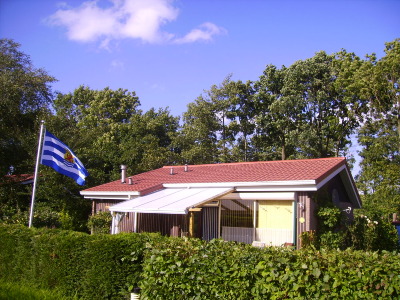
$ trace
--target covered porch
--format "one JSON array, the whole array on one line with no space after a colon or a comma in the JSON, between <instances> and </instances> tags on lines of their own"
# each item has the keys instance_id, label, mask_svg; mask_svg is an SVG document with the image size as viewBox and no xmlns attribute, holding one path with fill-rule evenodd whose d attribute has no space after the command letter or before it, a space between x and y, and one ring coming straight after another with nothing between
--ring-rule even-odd
<instances>
[{"instance_id":1,"label":"covered porch","mask_svg":"<svg viewBox=\"0 0 400 300\"><path fill-rule=\"evenodd\" d=\"M241 192L232 187L190 188L166 188L147 195L113 205L109 209L113 216L111 234L119 233L119 224L126 217L131 218L132 227L130 231L135 232L159 232L164 235L197 237L206 240L218 238L228 241L233 241L262 246L279 246L287 244L295 245L297 237L296 230L297 203L295 192Z\"/></svg>"}]
</instances>

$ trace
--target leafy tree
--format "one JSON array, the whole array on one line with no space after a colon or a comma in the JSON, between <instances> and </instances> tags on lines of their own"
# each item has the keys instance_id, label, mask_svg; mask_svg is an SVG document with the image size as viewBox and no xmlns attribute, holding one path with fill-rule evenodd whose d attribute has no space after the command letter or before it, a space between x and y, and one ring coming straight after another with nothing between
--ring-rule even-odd
<instances>
[{"instance_id":1,"label":"leafy tree","mask_svg":"<svg viewBox=\"0 0 400 300\"><path fill-rule=\"evenodd\" d=\"M136 108L141 104L135 94L121 89L114 91L108 88L98 91L92 90L87 87L81 86L73 92L65 95L59 93L55 101L56 119L56 124L60 119L67 123L66 130L62 130L57 136L68 144L76 153L84 163L90 174L88 181L89 185L107 181L118 170L121 163L116 161L120 156L119 148L121 145L121 140L126 133L126 129L129 125L129 120L136 114L141 113Z\"/></svg>"},{"instance_id":2,"label":"leafy tree","mask_svg":"<svg viewBox=\"0 0 400 300\"><path fill-rule=\"evenodd\" d=\"M37 142L37 138L38 126L41 114L48 113L48 109L51 105L53 99L50 84L55 81L55 78L49 75L42 69L38 69L34 67L28 55L25 54L19 50L20 45L12 40L8 39L0 39L0 158L0 174L6 174L11 165L17 173L32 172L34 159L33 159Z\"/></svg>"},{"instance_id":3,"label":"leafy tree","mask_svg":"<svg viewBox=\"0 0 400 300\"><path fill-rule=\"evenodd\" d=\"M361 92L363 97L369 100L371 109L375 111L371 113L378 113L391 114L397 117L397 133L400 138L400 39L396 39L392 42L385 43L385 56L378 60L375 54L369 55L368 54L366 62L360 70L358 74L358 80L363 87ZM398 146L400 152L400 143Z\"/></svg>"},{"instance_id":4,"label":"leafy tree","mask_svg":"<svg viewBox=\"0 0 400 300\"><path fill-rule=\"evenodd\" d=\"M349 136L358 125L357 121L357 117L350 108L357 99L350 99L343 96L341 89L337 89L334 84L338 73L334 67L335 58L334 55L328 55L324 52L319 52L313 57L304 61L299 61L293 64L288 70L283 90L284 96L290 99L295 98L299 103L298 107L302 109L300 123L296 127L300 130L297 145L298 157L313 158L335 156L342 154L346 146L350 143Z\"/></svg>"},{"instance_id":5,"label":"leafy tree","mask_svg":"<svg viewBox=\"0 0 400 300\"><path fill-rule=\"evenodd\" d=\"M251 161L254 157L254 149L251 143L251 138L253 137L255 130L255 124L254 120L255 114L255 101L254 103L255 88L253 82L249 81L245 83L239 80L240 81L230 81L225 87L229 98L230 108L227 117L229 120L228 131L234 139L232 150L232 161Z\"/></svg>"},{"instance_id":6,"label":"leafy tree","mask_svg":"<svg viewBox=\"0 0 400 300\"><path fill-rule=\"evenodd\" d=\"M20 45L12 40L8 39L0 39L0 158L0 218L7 222L25 222L24 213L29 209L31 190L29 185L23 185L16 181L3 176L8 173L21 174L32 174L35 162L40 119L50 114L49 108L52 104L53 96L49 85L56 80L42 69L38 69L34 67L28 55L20 51Z\"/></svg>"},{"instance_id":7,"label":"leafy tree","mask_svg":"<svg viewBox=\"0 0 400 300\"><path fill-rule=\"evenodd\" d=\"M368 212L373 212L378 213L382 216L388 216L396 212L400 212L400 157L398 149L399 137L397 134L397 121L394 115L387 118L377 119L368 119L358 133L358 141L362 148L360 155L362 159L360 163L361 171L357 179L357 185L362 194L363 207Z\"/></svg>"},{"instance_id":8,"label":"leafy tree","mask_svg":"<svg viewBox=\"0 0 400 300\"><path fill-rule=\"evenodd\" d=\"M152 109L143 114L138 108L140 104L139 100L135 93L123 89L113 90L106 88L100 91L92 90L87 87L82 86L72 93L65 95L59 94L55 102L56 116L56 122L60 119L65 120L69 123L67 132L63 131L66 140L70 140L73 148L85 163L91 176L87 179L89 185L99 184L119 177L120 164L126 164L136 173L152 169L174 160L174 155L171 151L172 138L177 130L179 119L171 116L167 109L156 110Z\"/></svg>"},{"instance_id":9,"label":"leafy tree","mask_svg":"<svg viewBox=\"0 0 400 300\"><path fill-rule=\"evenodd\" d=\"M348 88L348 77L355 72L357 59L353 54L348 54L344 51L338 55L329 55L322 51L317 53L312 58L296 62L288 68L284 67L278 69L272 65L267 66L264 73L256 84L258 92L257 99L257 143L266 151L275 152L270 154L264 153L264 157L275 159L280 148L281 159L294 158L313 158L343 155L350 142L350 136L358 126L360 112L358 108L363 105L359 100Z\"/></svg>"},{"instance_id":10,"label":"leafy tree","mask_svg":"<svg viewBox=\"0 0 400 300\"><path fill-rule=\"evenodd\" d=\"M214 163L218 161L218 149L217 145L218 137L218 131L220 128L219 120L211 103L201 95L193 102L188 104L188 110L184 113L183 120L183 126L176 142L178 148L180 148L182 159L185 163L197 164L204 163Z\"/></svg>"},{"instance_id":11,"label":"leafy tree","mask_svg":"<svg viewBox=\"0 0 400 300\"><path fill-rule=\"evenodd\" d=\"M235 141L235 138L233 134L229 129L230 121L234 118L233 107L234 106L230 87L232 86L231 75L228 75L219 86L214 85L206 92L207 100L217 120L218 127L216 132L218 153L218 162L227 162L231 161L231 152L232 146Z\"/></svg>"},{"instance_id":12,"label":"leafy tree","mask_svg":"<svg viewBox=\"0 0 400 300\"><path fill-rule=\"evenodd\" d=\"M254 104L253 97L255 91L252 82L231 81L231 77L229 74L219 86L214 85L207 91L193 102L188 105L188 109L183 118L184 124L179 138L182 157L185 162L196 163L207 163L240 161L248 161L252 156L252 149L250 143L250 139L254 132Z\"/></svg>"},{"instance_id":13,"label":"leafy tree","mask_svg":"<svg viewBox=\"0 0 400 300\"><path fill-rule=\"evenodd\" d=\"M281 158L283 160L294 153L295 148L293 142L291 142L293 136L297 136L297 129L296 122L292 121L298 119L295 99L284 98L283 91L287 69L284 65L280 70L274 65L268 65L256 83L257 94L255 102L256 112L255 123L256 121L256 134L253 139L257 149L257 157L261 160L273 160Z\"/></svg>"},{"instance_id":14,"label":"leafy tree","mask_svg":"<svg viewBox=\"0 0 400 300\"><path fill-rule=\"evenodd\" d=\"M126 133L122 140L121 151L121 157L126 164L132 168L133 172L138 173L155 169L167 164L173 164L181 159L174 146L179 125L179 118L171 115L168 109L160 109L156 110L153 108L143 114L134 116L131 120Z\"/></svg>"},{"instance_id":15,"label":"leafy tree","mask_svg":"<svg viewBox=\"0 0 400 300\"><path fill-rule=\"evenodd\" d=\"M399 88L400 72L400 38L386 44L385 56L378 60L374 54L367 56L365 62L355 75L355 81L362 87L360 95L368 101L369 110L365 116L364 123L358 134L358 141L362 148L360 154L362 159L360 165L361 171L357 179L358 187L362 193L363 206L368 213L373 212L388 217L391 213L400 212L400 116L400 92Z\"/></svg>"}]
</instances>

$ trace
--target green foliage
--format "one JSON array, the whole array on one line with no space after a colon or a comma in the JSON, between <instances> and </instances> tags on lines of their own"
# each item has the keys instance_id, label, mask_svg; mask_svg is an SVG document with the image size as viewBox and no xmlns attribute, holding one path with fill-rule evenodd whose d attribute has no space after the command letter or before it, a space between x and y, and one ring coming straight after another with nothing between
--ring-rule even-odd
<instances>
[{"instance_id":1,"label":"green foliage","mask_svg":"<svg viewBox=\"0 0 400 300\"><path fill-rule=\"evenodd\" d=\"M9 39L0 39L0 152L0 172L1 176L6 175L11 166L19 174L26 173L30 168L33 145L38 145L36 140L38 125L37 119L48 113L48 108L52 100L52 92L49 85L56 80L47 74L43 69L38 69L33 66L29 56L21 52L19 44Z\"/></svg>"},{"instance_id":2,"label":"green foliage","mask_svg":"<svg viewBox=\"0 0 400 300\"><path fill-rule=\"evenodd\" d=\"M400 138L397 133L397 117L394 115L387 114L385 115L380 115L380 118L368 119L358 133L358 141L364 147L360 154L362 160L360 164L361 168L361 172L356 178L358 187L362 194L363 207L367 214L374 213L386 216L396 212L400 212L400 151L399 153Z\"/></svg>"},{"instance_id":3,"label":"green foliage","mask_svg":"<svg viewBox=\"0 0 400 300\"><path fill-rule=\"evenodd\" d=\"M316 248L335 249L342 249L350 248L358 250L373 251L383 250L390 251L399 250L399 243L396 229L386 218L379 218L377 213L371 217L363 215L356 214L351 222L345 220L340 210L335 207L319 207L317 214L319 221L319 229L315 238L313 233L304 233L301 238L307 246L311 245Z\"/></svg>"},{"instance_id":4,"label":"green foliage","mask_svg":"<svg viewBox=\"0 0 400 300\"><path fill-rule=\"evenodd\" d=\"M320 221L321 221L320 227L322 231L331 230L335 229L336 228L340 225L341 221L341 212L339 208L335 207L321 207L318 209L317 216L318 216Z\"/></svg>"},{"instance_id":5,"label":"green foliage","mask_svg":"<svg viewBox=\"0 0 400 300\"><path fill-rule=\"evenodd\" d=\"M132 288L139 285L142 268L142 258L146 243L149 238L160 239L160 236L155 234L120 234L116 235L94 235L86 245L84 260L85 272L85 276L81 278L82 290L82 297L85 299L123 299L131 292Z\"/></svg>"},{"instance_id":6,"label":"green foliage","mask_svg":"<svg viewBox=\"0 0 400 300\"><path fill-rule=\"evenodd\" d=\"M139 285L143 256L148 240L157 241L166 239L157 234L148 234L90 235L78 232L49 229L30 229L24 226L12 225L0 225L0 281L11 282L17 282L34 287L49 289L56 289L68 296L75 296L81 299L125 299L132 289Z\"/></svg>"},{"instance_id":7,"label":"green foliage","mask_svg":"<svg viewBox=\"0 0 400 300\"><path fill-rule=\"evenodd\" d=\"M139 283L143 293L140 299L251 299L251 285L253 276L252 271L260 257L259 250L248 245L240 245L220 240L214 240L207 242L196 239L170 238L162 243L150 243L144 261L143 280Z\"/></svg>"},{"instance_id":8,"label":"green foliage","mask_svg":"<svg viewBox=\"0 0 400 300\"><path fill-rule=\"evenodd\" d=\"M76 299L74 298L64 296L60 293L54 290L37 289L33 287L12 283L0 282L0 299L26 300L61 300Z\"/></svg>"},{"instance_id":9,"label":"green foliage","mask_svg":"<svg viewBox=\"0 0 400 300\"><path fill-rule=\"evenodd\" d=\"M181 158L183 162L188 162L192 164L239 161L249 161L254 159L253 150L251 143L251 138L255 131L254 118L255 109L254 104L254 97L255 91L253 82L232 81L231 76L227 76L220 86L213 85L210 89L200 96L193 102L188 105L188 110L184 114L183 119L184 123L180 132L176 140L179 148L181 149Z\"/></svg>"},{"instance_id":10,"label":"green foliage","mask_svg":"<svg viewBox=\"0 0 400 300\"><path fill-rule=\"evenodd\" d=\"M100 212L90 216L88 222L88 226L90 229L92 234L106 234L110 232L111 225L112 221L112 216L110 212Z\"/></svg>"},{"instance_id":11,"label":"green foliage","mask_svg":"<svg viewBox=\"0 0 400 300\"><path fill-rule=\"evenodd\" d=\"M393 298L400 297L399 254L386 252L381 253L373 252L326 250L305 249L297 251L286 248L256 248L246 245L214 240L209 243L197 240L172 238L162 243L151 243L145 257L141 286L142 290L141 299L285 299L289 298L302 299L375 299L376 297Z\"/></svg>"},{"instance_id":12,"label":"green foliage","mask_svg":"<svg viewBox=\"0 0 400 300\"><path fill-rule=\"evenodd\" d=\"M350 244L352 248L360 250L372 251L383 250L388 250L390 251L399 250L399 244L397 231L393 225L388 220L380 218L376 216L369 217L364 215L356 215L352 224L348 226L347 232L344 233L347 239L347 244Z\"/></svg>"},{"instance_id":13,"label":"green foliage","mask_svg":"<svg viewBox=\"0 0 400 300\"><path fill-rule=\"evenodd\" d=\"M77 299L126 299L135 287L141 286L141 299L285 299L289 298L304 299L395 299L400 297L400 255L396 252L386 252L358 251L350 249L344 251L308 248L300 250L277 247L258 248L248 245L214 240L207 242L196 239L169 238L156 234L146 234L90 235L76 232L44 229L38 230L15 225L0 225L0 282L16 282L21 286L54 290Z\"/></svg>"},{"instance_id":14,"label":"green foliage","mask_svg":"<svg viewBox=\"0 0 400 300\"><path fill-rule=\"evenodd\" d=\"M258 277L253 289L254 299L284 299L288 298L305 299L374 299L378 297L390 299L398 297L400 292L398 284L400 279L397 275L400 264L398 263L399 255L388 253L379 254L375 252L359 252L350 250L342 251L330 251L324 250L318 251L311 249L298 251L291 253L283 253L277 252L264 256L264 260L259 262L256 268L256 273ZM388 267L394 262L394 267Z\"/></svg>"},{"instance_id":15,"label":"green foliage","mask_svg":"<svg viewBox=\"0 0 400 300\"><path fill-rule=\"evenodd\" d=\"M350 142L349 136L358 126L358 120L361 113L361 108L366 105L356 97L348 95L348 83L344 77L355 72L355 67L346 71L342 69L349 66L343 62L355 62L357 58L347 55L329 55L322 51L317 53L314 57L301 61L296 62L288 68L284 67L278 69L274 66L270 65L265 69L264 73L256 84L258 92L256 99L256 105L259 109L256 113L256 125L260 134L255 137L259 145L267 151L281 152L280 159L295 158L313 158L343 155ZM268 148L262 145L262 141L267 144Z\"/></svg>"}]
</instances>

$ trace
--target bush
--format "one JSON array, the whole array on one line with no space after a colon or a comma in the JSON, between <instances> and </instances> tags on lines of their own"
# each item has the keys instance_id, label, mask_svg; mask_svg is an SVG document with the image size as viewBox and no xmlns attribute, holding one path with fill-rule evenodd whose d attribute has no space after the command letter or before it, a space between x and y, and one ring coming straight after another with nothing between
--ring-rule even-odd
<instances>
[{"instance_id":1,"label":"bush","mask_svg":"<svg viewBox=\"0 0 400 300\"><path fill-rule=\"evenodd\" d=\"M355 249L371 251L384 250L393 251L398 249L398 237L396 228L391 223L386 220L375 217L369 217L362 215L358 215L354 217L354 222L348 226L346 234L347 241L347 245Z\"/></svg>"},{"instance_id":2,"label":"bush","mask_svg":"<svg viewBox=\"0 0 400 300\"><path fill-rule=\"evenodd\" d=\"M143 252L147 241L151 236L157 240L158 235L154 234L148 234L123 233L116 235L94 235L86 245L84 260L85 271L85 275L82 279L82 298L91 300L100 299L121 299L130 293L133 288L138 286L142 269Z\"/></svg>"},{"instance_id":3,"label":"bush","mask_svg":"<svg viewBox=\"0 0 400 300\"><path fill-rule=\"evenodd\" d=\"M67 300L73 298L66 297L59 293L53 290L36 289L30 286L18 285L14 283L8 283L0 282L0 299L26 300L28 299L33 300Z\"/></svg>"},{"instance_id":4,"label":"bush","mask_svg":"<svg viewBox=\"0 0 400 300\"><path fill-rule=\"evenodd\" d=\"M33 286L48 289L57 289L70 296L77 296L82 299L102 299L106 298L123 299L128 295L130 286L137 287L142 269L141 263L146 243L149 239L157 240L159 235L151 234L88 235L84 233L52 229L30 229L26 227L13 225L0 225L0 279L9 282L19 282Z\"/></svg>"},{"instance_id":5,"label":"bush","mask_svg":"<svg viewBox=\"0 0 400 300\"><path fill-rule=\"evenodd\" d=\"M143 264L144 268L140 286L142 290L141 299L251 299L251 290L254 280L253 270L261 258L261 250L252 246L219 240L214 240L207 242L198 239L176 238L170 238L161 242L150 242Z\"/></svg>"},{"instance_id":6,"label":"bush","mask_svg":"<svg viewBox=\"0 0 400 300\"><path fill-rule=\"evenodd\" d=\"M311 244L318 249L324 248L329 249L341 249L352 248L357 250L376 251L381 250L394 251L399 249L398 236L395 227L388 221L375 215L368 217L364 215L356 215L351 223L344 219L342 214L338 208L334 207L321 207L317 213L319 221L319 229L317 233L317 238L310 240L308 236L303 234L302 239Z\"/></svg>"},{"instance_id":7,"label":"bush","mask_svg":"<svg viewBox=\"0 0 400 300\"><path fill-rule=\"evenodd\" d=\"M197 239L166 237L156 234L145 234L91 235L76 232L50 229L29 229L23 226L9 225L0 225L0 280L4 282L16 282L21 285L45 289L53 289L80 299L126 299L135 286L142 287L141 299L285 299L289 298L304 299L398 299L400 295L400 256L398 252L376 251L338 250L316 249L311 245L307 248L299 250L276 247L258 248L243 244L214 240L207 242Z\"/></svg>"},{"instance_id":8,"label":"bush","mask_svg":"<svg viewBox=\"0 0 400 300\"><path fill-rule=\"evenodd\" d=\"M100 212L98 213L90 216L88 222L88 226L92 233L93 234L105 234L110 233L110 230L112 222L112 216L110 212Z\"/></svg>"}]
</instances>

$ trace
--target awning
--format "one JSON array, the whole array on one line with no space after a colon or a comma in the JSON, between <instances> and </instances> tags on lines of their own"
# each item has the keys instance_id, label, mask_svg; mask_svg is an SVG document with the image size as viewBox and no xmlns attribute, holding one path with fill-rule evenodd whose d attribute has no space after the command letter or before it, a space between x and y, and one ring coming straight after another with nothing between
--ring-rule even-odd
<instances>
[{"instance_id":1,"label":"awning","mask_svg":"<svg viewBox=\"0 0 400 300\"><path fill-rule=\"evenodd\" d=\"M128 212L151 213L174 214L187 214L189 209L200 205L233 191L233 188L168 188L148 195L119 203L110 207L110 211L115 212Z\"/></svg>"}]
</instances>

